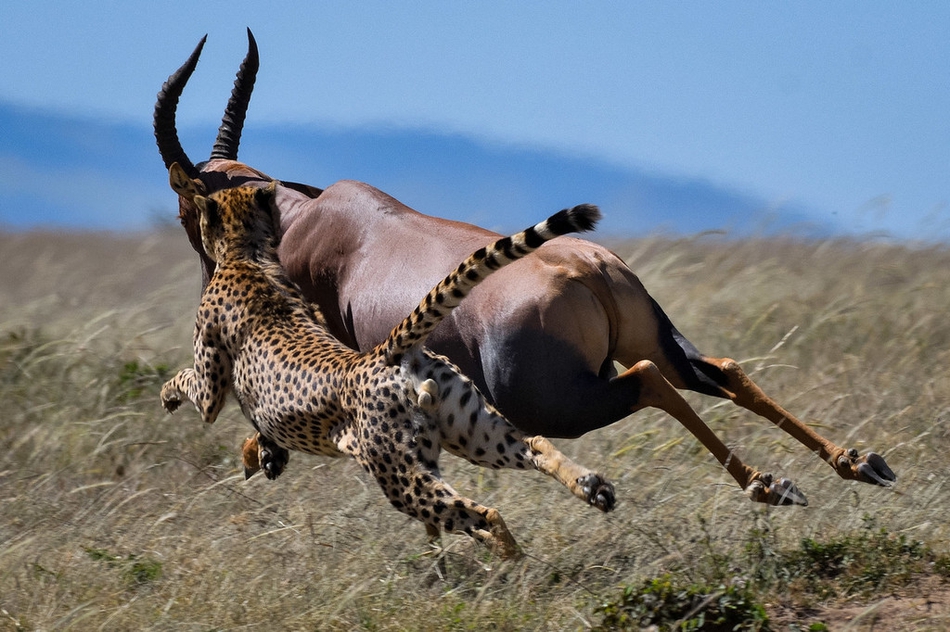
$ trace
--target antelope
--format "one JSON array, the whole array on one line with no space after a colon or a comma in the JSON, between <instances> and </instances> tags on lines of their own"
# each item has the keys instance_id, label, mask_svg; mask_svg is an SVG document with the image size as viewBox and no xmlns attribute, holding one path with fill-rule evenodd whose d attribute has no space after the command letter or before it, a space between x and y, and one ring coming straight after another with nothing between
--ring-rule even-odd
<instances>
[{"instance_id":1,"label":"antelope","mask_svg":"<svg viewBox=\"0 0 950 632\"><path fill-rule=\"evenodd\" d=\"M743 462L704 422L676 389L727 399L773 423L831 466L841 478L889 487L897 478L880 454L841 447L815 431L765 394L733 359L706 356L687 340L620 257L598 244L572 237L559 237L488 278L430 335L426 347L449 358L515 426L526 432L553 438L576 438L649 407L661 409L679 421L711 453L753 501L776 505L808 505L805 496L790 479L774 477ZM188 158L178 138L175 119L179 99L196 66L207 36L203 37L186 62L170 76L158 94L154 116L155 135L166 169L177 161L205 195L236 186L264 187L276 181L276 203L280 216L279 261L307 299L320 306L331 332L352 348L366 352L384 341L394 326L469 253L498 239L501 235L473 225L421 214L368 184L344 179L324 189L275 179L237 160L241 132L259 66L258 46L248 28L248 52L241 65L209 159L196 165ZM202 263L204 285L215 267L201 246L196 207L186 198L179 195L179 218Z\"/></svg>"}]
</instances>

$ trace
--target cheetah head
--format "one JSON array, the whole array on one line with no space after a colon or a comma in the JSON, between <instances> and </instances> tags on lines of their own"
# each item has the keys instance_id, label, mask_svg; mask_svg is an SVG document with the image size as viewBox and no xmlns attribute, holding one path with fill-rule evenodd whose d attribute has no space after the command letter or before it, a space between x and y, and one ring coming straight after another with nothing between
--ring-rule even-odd
<instances>
[{"instance_id":1,"label":"cheetah head","mask_svg":"<svg viewBox=\"0 0 950 632\"><path fill-rule=\"evenodd\" d=\"M198 221L203 248L208 257L216 262L228 252L234 252L254 258L275 251L278 239L279 214L275 204L276 180L264 188L250 187L238 187L220 190L206 196L205 188L200 181L189 178L176 162L169 169L170 184L178 194L191 200L198 209Z\"/></svg>"}]
</instances>

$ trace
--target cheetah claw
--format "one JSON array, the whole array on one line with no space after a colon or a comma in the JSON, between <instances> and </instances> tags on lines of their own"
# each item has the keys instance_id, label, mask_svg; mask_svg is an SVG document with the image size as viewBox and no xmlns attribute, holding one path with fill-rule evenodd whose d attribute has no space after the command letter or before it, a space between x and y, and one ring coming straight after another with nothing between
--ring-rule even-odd
<instances>
[{"instance_id":1,"label":"cheetah claw","mask_svg":"<svg viewBox=\"0 0 950 632\"><path fill-rule=\"evenodd\" d=\"M898 479L886 463L883 457L876 453L870 452L860 458L856 449L850 448L838 458L836 469L843 478L850 479L881 486L890 486Z\"/></svg>"},{"instance_id":2,"label":"cheetah claw","mask_svg":"<svg viewBox=\"0 0 950 632\"><path fill-rule=\"evenodd\" d=\"M577 479L577 483L580 485L588 503L604 512L608 512L612 510L616 503L614 488L612 484L601 477L600 475L593 473Z\"/></svg>"}]
</instances>

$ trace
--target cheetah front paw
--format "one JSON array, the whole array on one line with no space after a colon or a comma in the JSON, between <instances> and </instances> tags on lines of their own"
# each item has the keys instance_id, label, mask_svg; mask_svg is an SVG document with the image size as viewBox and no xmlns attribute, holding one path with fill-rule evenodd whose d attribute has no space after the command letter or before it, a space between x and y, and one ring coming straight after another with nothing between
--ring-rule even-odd
<instances>
[{"instance_id":1,"label":"cheetah front paw","mask_svg":"<svg viewBox=\"0 0 950 632\"><path fill-rule=\"evenodd\" d=\"M160 395L163 408L169 413L174 413L180 406L183 400L183 393L169 381L163 385Z\"/></svg>"},{"instance_id":2,"label":"cheetah front paw","mask_svg":"<svg viewBox=\"0 0 950 632\"><path fill-rule=\"evenodd\" d=\"M578 478L577 481L583 492L588 503L604 512L608 512L612 510L616 503L614 488L612 484L596 473L591 473L586 476Z\"/></svg>"}]
</instances>

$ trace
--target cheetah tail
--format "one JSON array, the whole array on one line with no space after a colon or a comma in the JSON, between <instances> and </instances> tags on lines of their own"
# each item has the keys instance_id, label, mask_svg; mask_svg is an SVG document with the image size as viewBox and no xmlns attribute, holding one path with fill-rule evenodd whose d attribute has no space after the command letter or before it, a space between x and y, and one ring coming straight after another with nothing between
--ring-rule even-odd
<instances>
[{"instance_id":1,"label":"cheetah tail","mask_svg":"<svg viewBox=\"0 0 950 632\"><path fill-rule=\"evenodd\" d=\"M559 212L545 220L514 235L500 239L470 255L450 274L429 292L425 298L408 317L393 329L387 339L377 350L385 354L388 363L397 364L404 353L423 343L428 335L461 301L476 285L493 272L532 252L551 239L568 233L591 231L602 215L595 205L583 204Z\"/></svg>"}]
</instances>

